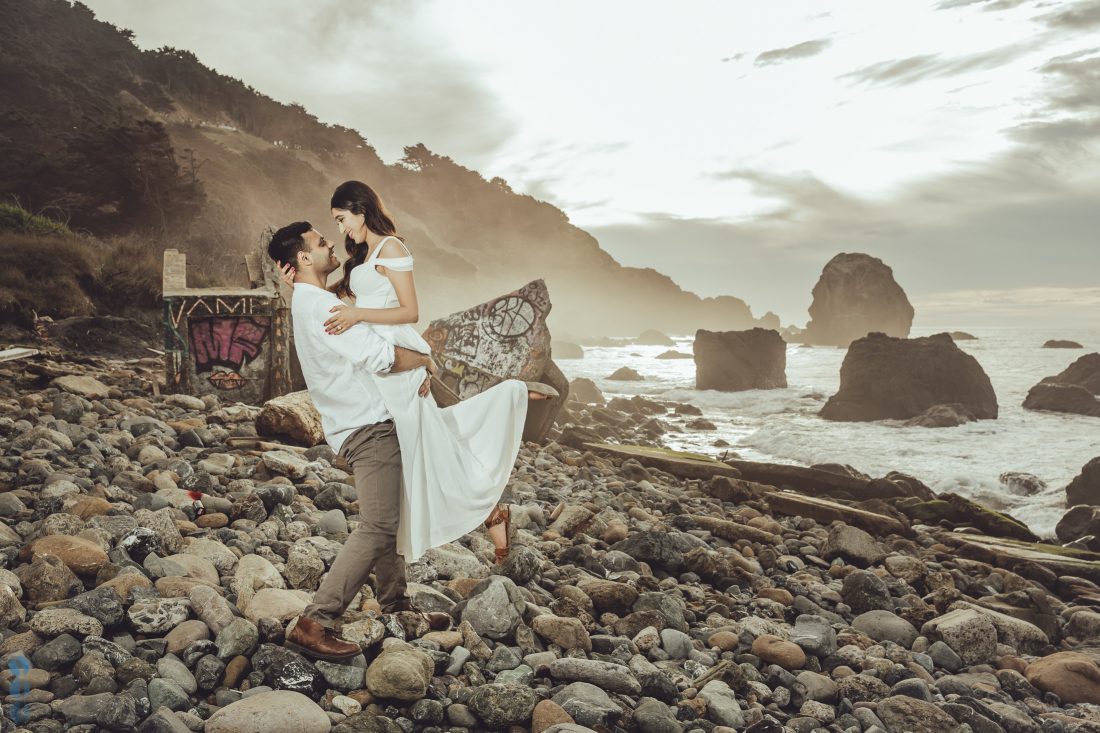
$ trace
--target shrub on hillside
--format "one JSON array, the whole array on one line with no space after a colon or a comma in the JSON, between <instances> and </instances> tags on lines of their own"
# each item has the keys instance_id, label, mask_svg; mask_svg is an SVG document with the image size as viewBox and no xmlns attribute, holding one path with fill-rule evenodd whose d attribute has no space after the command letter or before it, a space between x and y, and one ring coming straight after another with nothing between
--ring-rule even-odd
<instances>
[{"instance_id":1,"label":"shrub on hillside","mask_svg":"<svg viewBox=\"0 0 1100 733\"><path fill-rule=\"evenodd\" d=\"M105 245L101 258L102 262L98 270L94 296L96 301L105 312L128 315L133 315L125 312L136 308L142 310L152 310L160 307L162 286L163 248L155 243L137 236L130 236L111 241Z\"/></svg>"},{"instance_id":2,"label":"shrub on hillside","mask_svg":"<svg viewBox=\"0 0 1100 733\"><path fill-rule=\"evenodd\" d=\"M75 315L90 315L96 310L87 293L94 291L99 259L93 242L73 236L44 236L6 231L2 231L0 236L0 320L16 322L25 327L32 326L34 314L57 318Z\"/></svg>"},{"instance_id":3,"label":"shrub on hillside","mask_svg":"<svg viewBox=\"0 0 1100 733\"><path fill-rule=\"evenodd\" d=\"M16 322L25 327L32 326L35 315L56 318L111 314L137 317L140 311L155 311L160 305L163 248L157 242L135 236L104 241L72 234L64 225L45 217L34 215L16 205L0 204L0 286L0 320Z\"/></svg>"},{"instance_id":4,"label":"shrub on hillside","mask_svg":"<svg viewBox=\"0 0 1100 733\"><path fill-rule=\"evenodd\" d=\"M7 203L0 203L0 231L11 232L43 236L54 235L71 235L72 233L65 224L44 216L34 214L15 204Z\"/></svg>"}]
</instances>

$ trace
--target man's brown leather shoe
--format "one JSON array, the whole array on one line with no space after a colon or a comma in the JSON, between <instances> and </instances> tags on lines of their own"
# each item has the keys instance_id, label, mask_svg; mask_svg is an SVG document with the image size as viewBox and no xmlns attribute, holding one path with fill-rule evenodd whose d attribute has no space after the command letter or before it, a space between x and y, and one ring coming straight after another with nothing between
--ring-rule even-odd
<instances>
[{"instance_id":1,"label":"man's brown leather shoe","mask_svg":"<svg viewBox=\"0 0 1100 733\"><path fill-rule=\"evenodd\" d=\"M299 616L295 626L286 637L285 644L288 648L313 657L330 661L342 660L359 654L361 650L358 644L340 638L331 630L323 626L318 622L303 616Z\"/></svg>"},{"instance_id":2,"label":"man's brown leather shoe","mask_svg":"<svg viewBox=\"0 0 1100 733\"><path fill-rule=\"evenodd\" d=\"M425 612L418 608L407 598L403 598L389 605L383 609L383 613L396 613L402 611L412 611L421 614L428 622L430 628L434 631L445 631L450 629L453 624L453 619L449 614L441 612Z\"/></svg>"}]
</instances>

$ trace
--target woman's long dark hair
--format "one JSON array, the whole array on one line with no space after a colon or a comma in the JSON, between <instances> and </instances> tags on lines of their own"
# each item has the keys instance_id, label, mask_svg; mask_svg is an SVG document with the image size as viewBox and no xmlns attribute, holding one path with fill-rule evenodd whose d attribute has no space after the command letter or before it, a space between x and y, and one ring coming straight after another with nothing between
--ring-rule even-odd
<instances>
[{"instance_id":1,"label":"woman's long dark hair","mask_svg":"<svg viewBox=\"0 0 1100 733\"><path fill-rule=\"evenodd\" d=\"M376 192L365 183L353 180L342 183L333 193L330 202L330 208L347 210L353 214L363 215L368 230L380 235L397 236L395 224ZM350 279L352 269L365 261L369 248L366 242L357 244L349 234L345 234L345 250L349 258L344 262L342 279L336 284L334 292L339 297L351 296Z\"/></svg>"}]
</instances>

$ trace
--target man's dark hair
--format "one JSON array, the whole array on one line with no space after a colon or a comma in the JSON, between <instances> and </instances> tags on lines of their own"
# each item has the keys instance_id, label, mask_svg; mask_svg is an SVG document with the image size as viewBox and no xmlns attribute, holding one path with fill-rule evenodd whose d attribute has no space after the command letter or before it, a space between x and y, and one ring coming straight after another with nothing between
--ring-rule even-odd
<instances>
[{"instance_id":1,"label":"man's dark hair","mask_svg":"<svg viewBox=\"0 0 1100 733\"><path fill-rule=\"evenodd\" d=\"M287 264L296 265L296 254L307 250L307 244L302 236L313 228L309 222L301 221L284 226L274 233L268 245L268 255L282 267Z\"/></svg>"}]
</instances>

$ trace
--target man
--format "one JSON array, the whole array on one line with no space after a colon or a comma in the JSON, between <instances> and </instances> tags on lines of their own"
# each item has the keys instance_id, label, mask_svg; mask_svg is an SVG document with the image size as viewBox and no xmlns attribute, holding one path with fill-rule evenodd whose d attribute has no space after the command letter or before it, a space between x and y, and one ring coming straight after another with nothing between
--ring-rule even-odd
<instances>
[{"instance_id":1,"label":"man","mask_svg":"<svg viewBox=\"0 0 1100 733\"><path fill-rule=\"evenodd\" d=\"M359 527L349 536L316 593L287 636L287 645L317 658L337 661L360 653L359 645L337 637L332 627L374 570L377 582L377 599L385 613L414 609L406 595L405 563L395 550L402 486L402 464L396 429L369 372L394 373L431 365L429 356L391 345L366 324L357 324L339 334L325 334L324 323L331 315L330 308L342 302L325 288L329 274L339 266L331 244L307 222L295 222L275 232L268 246L268 255L280 265L294 267L294 289L292 308L295 348L313 402L319 412L327 442L353 469L361 516ZM435 627L448 621L433 613L428 619ZM422 397L428 394L430 375L419 390Z\"/></svg>"}]
</instances>

